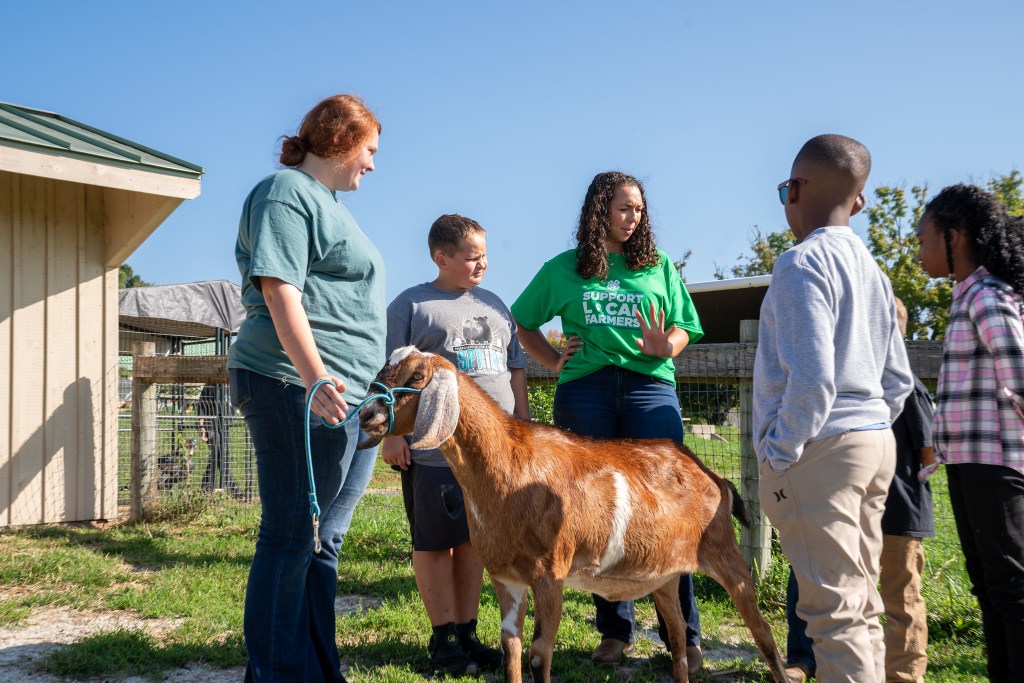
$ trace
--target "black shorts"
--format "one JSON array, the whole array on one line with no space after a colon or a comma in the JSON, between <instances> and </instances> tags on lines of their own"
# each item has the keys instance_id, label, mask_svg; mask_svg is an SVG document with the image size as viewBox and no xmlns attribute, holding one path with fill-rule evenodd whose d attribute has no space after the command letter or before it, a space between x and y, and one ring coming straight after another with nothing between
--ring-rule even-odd
<instances>
[{"instance_id":1,"label":"black shorts","mask_svg":"<svg viewBox=\"0 0 1024 683\"><path fill-rule=\"evenodd\" d=\"M410 526L413 549L419 551L437 551L458 547L469 541L469 534L463 494L450 468L425 466L411 463L408 470L402 471L402 487L405 509Z\"/></svg>"}]
</instances>

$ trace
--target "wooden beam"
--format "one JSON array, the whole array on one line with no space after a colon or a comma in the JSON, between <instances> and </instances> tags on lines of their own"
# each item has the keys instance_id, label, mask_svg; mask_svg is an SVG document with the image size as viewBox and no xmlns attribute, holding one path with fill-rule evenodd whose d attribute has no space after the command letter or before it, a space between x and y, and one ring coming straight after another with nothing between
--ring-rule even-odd
<instances>
[{"instance_id":1,"label":"wooden beam","mask_svg":"<svg viewBox=\"0 0 1024 683\"><path fill-rule=\"evenodd\" d=\"M740 436L741 480L740 493L750 524L740 529L740 547L756 584L764 579L771 562L771 546L772 532L770 522L762 510L759 500L759 465L753 442L753 380L747 378L740 380ZM741 320L740 325L740 336L742 343L756 345L758 337L758 320Z\"/></svg>"},{"instance_id":2,"label":"wooden beam","mask_svg":"<svg viewBox=\"0 0 1024 683\"><path fill-rule=\"evenodd\" d=\"M33 176L62 181L182 199L192 199L200 194L200 180L152 172L134 168L109 165L78 159L0 146L0 171Z\"/></svg>"},{"instance_id":3,"label":"wooden beam","mask_svg":"<svg viewBox=\"0 0 1024 683\"><path fill-rule=\"evenodd\" d=\"M160 225L180 204L183 200L179 198L108 189L104 193L105 233L105 256L104 264L108 267L119 267Z\"/></svg>"},{"instance_id":4,"label":"wooden beam","mask_svg":"<svg viewBox=\"0 0 1024 683\"><path fill-rule=\"evenodd\" d=\"M156 386L137 374L133 377L132 396L131 471L130 492L130 521L139 521L143 519L147 511L157 499L156 428ZM155 342L136 342L133 351L136 368L144 357L152 357L155 350Z\"/></svg>"},{"instance_id":5,"label":"wooden beam","mask_svg":"<svg viewBox=\"0 0 1024 683\"><path fill-rule=\"evenodd\" d=\"M198 383L228 383L227 356L188 356L172 355L170 356L136 356L133 374L133 378L151 384Z\"/></svg>"}]
</instances>

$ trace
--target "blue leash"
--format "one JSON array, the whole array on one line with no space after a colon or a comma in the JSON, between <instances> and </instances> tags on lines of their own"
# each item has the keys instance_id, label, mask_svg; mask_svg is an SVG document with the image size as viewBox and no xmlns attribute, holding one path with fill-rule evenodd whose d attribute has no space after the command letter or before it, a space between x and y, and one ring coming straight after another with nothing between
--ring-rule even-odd
<instances>
[{"instance_id":1,"label":"blue leash","mask_svg":"<svg viewBox=\"0 0 1024 683\"><path fill-rule=\"evenodd\" d=\"M304 425L305 431L305 449L310 490L308 494L313 525L314 551L318 555L323 547L318 534L320 515L320 508L318 504L313 470L310 431L310 420L312 399L317 390L323 385L334 383L329 379L321 379L315 383L310 391L306 400ZM415 389L403 387L396 387L390 389L380 382L371 382L370 387L379 387L383 392L368 396L343 420L336 424L330 424L325 421L324 425L332 429L341 427L357 416L365 405L374 400L383 400L388 409L389 415L387 435L391 434L393 428L394 418L393 406L396 400L394 393L421 393L423 389Z\"/></svg>"}]
</instances>

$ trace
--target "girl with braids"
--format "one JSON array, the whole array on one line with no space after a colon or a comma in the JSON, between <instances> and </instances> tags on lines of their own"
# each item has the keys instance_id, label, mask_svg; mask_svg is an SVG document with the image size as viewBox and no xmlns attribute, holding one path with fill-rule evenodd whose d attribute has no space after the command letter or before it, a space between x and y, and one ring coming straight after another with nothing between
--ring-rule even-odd
<instances>
[{"instance_id":1,"label":"girl with braids","mask_svg":"<svg viewBox=\"0 0 1024 683\"><path fill-rule=\"evenodd\" d=\"M634 177L617 171L598 174L590 184L580 214L575 247L546 262L511 309L519 329L520 341L532 356L559 376L552 410L555 425L582 435L599 438L669 438L680 442L684 438L680 410L675 388L673 358L703 334L696 311L671 260L655 244L642 184ZM632 652L633 602L609 602L596 595L597 627L603 639L591 658L598 663L618 663L624 653ZM701 668L700 625L690 575L680 578L680 601L687 624L687 659L691 675ZM561 352L552 347L538 328L559 315L568 344ZM667 634L661 625L662 640L668 643Z\"/></svg>"},{"instance_id":2,"label":"girl with braids","mask_svg":"<svg viewBox=\"0 0 1024 683\"><path fill-rule=\"evenodd\" d=\"M1024 302L1024 219L1010 215L995 196L975 186L957 185L946 188L928 203L917 229L921 267L932 277L948 276L955 281L938 387L934 431L935 449L947 469L950 498L970 580L980 605L988 658L989 680L1024 682L1024 533Z\"/></svg>"},{"instance_id":3,"label":"girl with braids","mask_svg":"<svg viewBox=\"0 0 1024 683\"><path fill-rule=\"evenodd\" d=\"M360 401L384 358L386 300L382 257L334 193L358 189L363 174L373 171L381 124L354 95L336 95L317 104L304 118L297 135L283 140L280 162L286 167L259 181L244 203L236 246L246 316L228 358L232 402L244 415L255 449L262 513L245 599L244 632L249 658L245 681L344 681L335 639L335 599L339 550L356 506L372 474L377 448L357 449L361 436L357 420L335 430L324 427L322 420L335 425ZM321 511L318 531L311 522L303 424L307 394L320 379L331 380L314 394L310 435L314 477ZM314 553L314 534L318 535L323 549Z\"/></svg>"}]
</instances>

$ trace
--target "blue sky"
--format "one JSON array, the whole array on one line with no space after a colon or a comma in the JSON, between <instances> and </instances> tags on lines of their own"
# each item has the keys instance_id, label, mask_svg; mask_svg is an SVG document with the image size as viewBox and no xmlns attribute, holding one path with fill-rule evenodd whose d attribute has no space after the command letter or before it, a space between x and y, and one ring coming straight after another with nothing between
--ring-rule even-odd
<instances>
[{"instance_id":1,"label":"blue sky","mask_svg":"<svg viewBox=\"0 0 1024 683\"><path fill-rule=\"evenodd\" d=\"M201 197L184 203L127 261L139 275L156 284L239 277L232 253L242 201L254 183L275 169L279 136L292 133L309 107L336 91L362 95L384 124L376 171L342 199L385 255L389 298L436 275L426 251L426 230L438 214L456 212L478 219L489 231L490 270L483 283L511 304L543 262L569 246L583 194L594 173L615 168L643 179L659 243L674 259L693 249L686 277L692 282L712 279L716 264L728 267L746 250L753 225L770 232L786 227L774 187L787 176L793 156L805 139L825 131L850 135L867 144L875 159L869 185L928 183L933 191L957 181L986 179L1024 165L1024 95L1019 30L1024 23L1024 3L1007 1L771 2L409 2L59 2L36 0L7 6L0 50L0 100L50 110L206 167ZM852 225L863 234L867 223L858 217Z\"/></svg>"}]
</instances>

